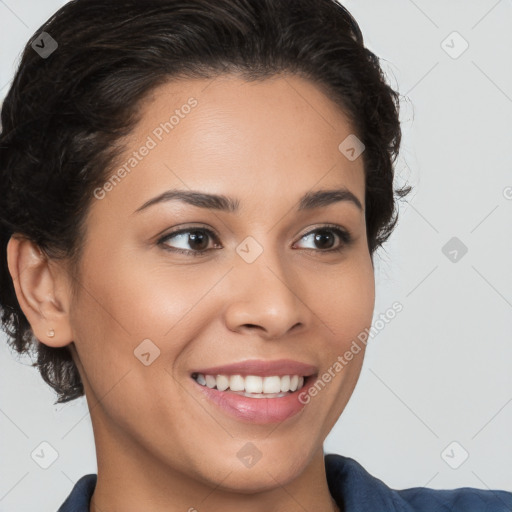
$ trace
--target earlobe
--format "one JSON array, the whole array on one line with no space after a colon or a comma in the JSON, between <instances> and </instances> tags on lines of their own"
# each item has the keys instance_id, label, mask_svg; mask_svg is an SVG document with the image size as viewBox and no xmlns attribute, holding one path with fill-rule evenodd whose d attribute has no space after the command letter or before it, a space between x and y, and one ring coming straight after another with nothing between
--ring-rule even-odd
<instances>
[{"instance_id":1,"label":"earlobe","mask_svg":"<svg viewBox=\"0 0 512 512\"><path fill-rule=\"evenodd\" d=\"M11 275L16 295L21 308L31 327L35 337L44 344L53 347L64 347L73 341L71 327L69 321L69 293L67 287L63 285L65 277L59 270L51 266L47 257L34 242L16 233L10 239L7 246L7 258L9 271Z\"/></svg>"}]
</instances>

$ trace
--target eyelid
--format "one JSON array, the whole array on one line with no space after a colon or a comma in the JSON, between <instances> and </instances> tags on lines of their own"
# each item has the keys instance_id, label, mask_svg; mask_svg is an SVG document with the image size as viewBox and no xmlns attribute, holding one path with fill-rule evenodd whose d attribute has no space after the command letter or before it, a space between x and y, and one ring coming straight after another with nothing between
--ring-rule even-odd
<instances>
[{"instance_id":1,"label":"eyelid","mask_svg":"<svg viewBox=\"0 0 512 512\"><path fill-rule=\"evenodd\" d=\"M215 230L207 225L194 224L190 226L188 225L175 227L170 231L164 231L164 234L158 236L157 238L160 240L164 239L170 236L170 235L174 235L190 231L201 230L213 235L214 235L218 241L219 237Z\"/></svg>"},{"instance_id":2,"label":"eyelid","mask_svg":"<svg viewBox=\"0 0 512 512\"><path fill-rule=\"evenodd\" d=\"M197 225L187 226L178 228L174 230L168 232L158 237L157 244L164 242L172 236L190 232L195 231L203 231L209 235L213 239L219 242L219 237L213 229L209 227ZM199 251L193 251L196 252L201 252Z\"/></svg>"},{"instance_id":3,"label":"eyelid","mask_svg":"<svg viewBox=\"0 0 512 512\"><path fill-rule=\"evenodd\" d=\"M320 224L309 227L307 229L303 234L299 236L299 240L300 239L307 235L320 230L325 229L327 230L330 229L342 231L347 233L347 235L351 235L350 231L341 225L329 223L320 223Z\"/></svg>"}]
</instances>

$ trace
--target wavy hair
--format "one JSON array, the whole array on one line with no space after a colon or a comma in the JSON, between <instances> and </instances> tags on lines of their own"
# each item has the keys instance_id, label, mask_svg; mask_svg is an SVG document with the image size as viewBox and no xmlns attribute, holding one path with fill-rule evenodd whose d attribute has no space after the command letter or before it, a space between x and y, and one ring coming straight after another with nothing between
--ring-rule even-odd
<instances>
[{"instance_id":1,"label":"wavy hair","mask_svg":"<svg viewBox=\"0 0 512 512\"><path fill-rule=\"evenodd\" d=\"M393 190L394 164L400 147L399 96L386 82L377 57L364 46L362 32L351 14L335 0L98 0L73 0L66 4L38 28L23 50L22 57L2 106L0 144L0 300L2 327L9 337L8 344L20 354L36 351L36 366L44 380L57 392L59 404L84 395L81 379L68 347L52 348L36 339L19 305L7 264L6 244L14 233L34 241L48 258L68 258L75 273L82 251L85 218L95 189L106 181L122 148L118 142L134 128L140 117L143 100L158 86L174 78L210 78L233 72L248 80L261 80L286 71L312 80L344 111L359 139L364 143L366 226L370 255L388 239L398 219L397 198L406 196L411 187ZM44 59L30 46L46 31L58 44L58 48Z\"/></svg>"}]
</instances>

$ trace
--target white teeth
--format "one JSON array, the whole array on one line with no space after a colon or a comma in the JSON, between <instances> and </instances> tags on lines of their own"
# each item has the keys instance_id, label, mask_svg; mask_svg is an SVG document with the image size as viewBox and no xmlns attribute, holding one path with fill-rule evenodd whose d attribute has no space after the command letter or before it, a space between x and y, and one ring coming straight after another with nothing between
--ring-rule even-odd
<instances>
[{"instance_id":1,"label":"white teeth","mask_svg":"<svg viewBox=\"0 0 512 512\"><path fill-rule=\"evenodd\" d=\"M262 393L263 389L263 378L260 376L249 376L245 377L245 391L249 393Z\"/></svg>"},{"instance_id":2,"label":"white teeth","mask_svg":"<svg viewBox=\"0 0 512 512\"><path fill-rule=\"evenodd\" d=\"M227 375L223 374L217 375L206 375L197 373L193 376L197 382L202 385L211 388L216 388L221 391L229 390L249 396L253 394L261 395L257 397L265 398L262 395L284 396L288 392L293 392L303 387L305 378L299 375L269 376L265 377L250 375L244 377L240 375Z\"/></svg>"},{"instance_id":3,"label":"white teeth","mask_svg":"<svg viewBox=\"0 0 512 512\"><path fill-rule=\"evenodd\" d=\"M230 377L230 379L229 388L233 391L244 391L245 389L245 385L244 378L240 375L234 375Z\"/></svg>"},{"instance_id":4,"label":"white teeth","mask_svg":"<svg viewBox=\"0 0 512 512\"><path fill-rule=\"evenodd\" d=\"M210 375L206 375L205 378L207 387L212 388L214 388L216 385L216 379L214 376ZM202 374L197 374L200 375Z\"/></svg>"},{"instance_id":5,"label":"white teeth","mask_svg":"<svg viewBox=\"0 0 512 512\"><path fill-rule=\"evenodd\" d=\"M221 391L222 391L226 390L229 386L229 378L225 375L219 375L216 377L216 381L217 389Z\"/></svg>"},{"instance_id":6,"label":"white teeth","mask_svg":"<svg viewBox=\"0 0 512 512\"><path fill-rule=\"evenodd\" d=\"M271 376L269 377L264 377L263 380L263 393L279 393L281 390L281 381L280 377L276 376Z\"/></svg>"}]
</instances>

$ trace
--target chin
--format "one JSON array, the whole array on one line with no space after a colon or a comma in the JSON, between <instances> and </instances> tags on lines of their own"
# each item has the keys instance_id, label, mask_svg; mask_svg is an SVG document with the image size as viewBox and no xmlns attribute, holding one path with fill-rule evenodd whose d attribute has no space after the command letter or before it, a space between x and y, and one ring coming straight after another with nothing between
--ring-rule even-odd
<instances>
[{"instance_id":1,"label":"chin","mask_svg":"<svg viewBox=\"0 0 512 512\"><path fill-rule=\"evenodd\" d=\"M253 442L249 441L243 445L240 456L232 457L228 456L222 457L221 468L218 464L220 456L218 453L214 454L214 464L210 473L215 479L220 475L219 481L214 482L221 488L244 494L263 492L288 484L298 477L306 468L311 461L310 451L304 451L304 447L293 447L293 450L277 450L270 447L265 448L265 440ZM256 446L260 446L261 450L256 451Z\"/></svg>"},{"instance_id":2,"label":"chin","mask_svg":"<svg viewBox=\"0 0 512 512\"><path fill-rule=\"evenodd\" d=\"M220 489L241 494L252 494L269 491L288 484L301 474L300 467L297 472L284 463L282 468L277 468L270 464L263 464L259 467L245 468L234 468L227 478L216 483Z\"/></svg>"}]
</instances>

